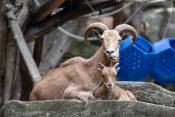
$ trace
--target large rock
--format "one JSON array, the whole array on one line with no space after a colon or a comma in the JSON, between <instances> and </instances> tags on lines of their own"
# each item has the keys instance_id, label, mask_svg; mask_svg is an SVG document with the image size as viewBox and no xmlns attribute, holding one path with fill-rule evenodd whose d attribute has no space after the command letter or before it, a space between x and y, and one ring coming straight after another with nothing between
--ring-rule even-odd
<instances>
[{"instance_id":1,"label":"large rock","mask_svg":"<svg viewBox=\"0 0 175 117\"><path fill-rule=\"evenodd\" d=\"M12 101L8 102L2 109L1 112L1 116L8 117L173 117L175 114L175 108L171 107L162 106L148 103L141 102L121 101L98 101L90 102L87 104L84 102L67 101L55 100L49 101L28 102Z\"/></svg>"},{"instance_id":2,"label":"large rock","mask_svg":"<svg viewBox=\"0 0 175 117\"><path fill-rule=\"evenodd\" d=\"M137 98L140 101L119 101L115 100L111 101L95 101L87 103L83 102L59 100L38 101L34 102L10 101L5 104L1 110L0 114L2 114L0 116L9 117L173 117L175 114L175 93L162 88L156 85L150 83L134 82L118 82L117 85L134 93Z\"/></svg>"}]
</instances>

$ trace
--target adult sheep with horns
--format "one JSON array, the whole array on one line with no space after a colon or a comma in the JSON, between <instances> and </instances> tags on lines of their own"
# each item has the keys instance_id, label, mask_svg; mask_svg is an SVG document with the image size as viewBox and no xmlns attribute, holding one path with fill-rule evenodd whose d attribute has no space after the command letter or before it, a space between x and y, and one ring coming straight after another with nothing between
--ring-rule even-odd
<instances>
[{"instance_id":1,"label":"adult sheep with horns","mask_svg":"<svg viewBox=\"0 0 175 117\"><path fill-rule=\"evenodd\" d=\"M118 62L119 58L119 42L122 40L126 33L132 34L133 38L133 42L135 42L137 37L137 33L135 29L131 26L127 24L122 24L117 26L112 30L111 30L104 24L98 22L96 23L90 24L86 29L84 35L86 41L88 36L91 31L95 31L97 35L97 37L100 41L101 42L101 46L96 52L93 56L88 59L85 59L81 57L77 57L70 59L62 64L60 67L50 71L38 82L36 83L35 84L30 95L30 100L37 100L58 99L75 99L85 101L92 100L94 99L93 92L94 89L100 81L101 81L102 77L101 73L98 72L99 63L103 64L106 66L111 66ZM125 90L122 91L123 95L127 96ZM129 99L131 100L133 99L128 96Z\"/></svg>"}]
</instances>

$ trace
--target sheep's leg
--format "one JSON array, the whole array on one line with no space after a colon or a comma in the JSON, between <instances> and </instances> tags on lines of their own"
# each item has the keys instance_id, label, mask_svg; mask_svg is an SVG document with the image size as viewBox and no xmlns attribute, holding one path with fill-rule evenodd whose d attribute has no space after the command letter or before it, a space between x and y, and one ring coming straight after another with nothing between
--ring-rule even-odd
<instances>
[{"instance_id":1,"label":"sheep's leg","mask_svg":"<svg viewBox=\"0 0 175 117\"><path fill-rule=\"evenodd\" d=\"M97 87L93 93L93 94L95 98L95 99L100 100L104 99L103 98L103 91L104 91L103 87Z\"/></svg>"},{"instance_id":2,"label":"sheep's leg","mask_svg":"<svg viewBox=\"0 0 175 117\"><path fill-rule=\"evenodd\" d=\"M126 90L121 90L119 100L125 100L127 101L132 100L137 100L135 97L130 91Z\"/></svg>"},{"instance_id":3,"label":"sheep's leg","mask_svg":"<svg viewBox=\"0 0 175 117\"><path fill-rule=\"evenodd\" d=\"M127 92L128 97L132 100L137 100L133 94L131 92L127 90L126 92Z\"/></svg>"},{"instance_id":4,"label":"sheep's leg","mask_svg":"<svg viewBox=\"0 0 175 117\"><path fill-rule=\"evenodd\" d=\"M75 99L83 101L87 101L86 102L90 100L94 100L94 98L93 94L89 91L81 91L79 87L71 86L69 86L64 92L63 97L62 95L62 99Z\"/></svg>"}]
</instances>

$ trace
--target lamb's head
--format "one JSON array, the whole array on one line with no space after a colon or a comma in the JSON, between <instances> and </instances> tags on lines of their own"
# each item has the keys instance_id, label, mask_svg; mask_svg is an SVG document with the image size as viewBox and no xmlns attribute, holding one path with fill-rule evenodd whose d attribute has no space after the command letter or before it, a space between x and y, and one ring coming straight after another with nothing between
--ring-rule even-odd
<instances>
[{"instance_id":1,"label":"lamb's head","mask_svg":"<svg viewBox=\"0 0 175 117\"><path fill-rule=\"evenodd\" d=\"M131 26L127 24L121 24L117 26L112 30L108 30L110 29L104 24L98 22L96 23L90 24L86 29L84 35L85 41L87 40L88 34L92 31L94 31L97 36L97 37L100 41L101 42L103 47L104 47L104 52L108 59L113 62L117 62L119 59L119 42L124 39L129 35L127 34L131 34L133 37L133 42L135 42L137 37L137 31Z\"/></svg>"},{"instance_id":2,"label":"lamb's head","mask_svg":"<svg viewBox=\"0 0 175 117\"><path fill-rule=\"evenodd\" d=\"M101 64L99 64L99 66L98 70L102 75L102 85L103 85L109 90L111 90L115 85L116 79L115 79L118 72L120 68L118 67L118 63L113 66L115 67L106 67L105 65ZM117 69L114 68L117 66Z\"/></svg>"}]
</instances>

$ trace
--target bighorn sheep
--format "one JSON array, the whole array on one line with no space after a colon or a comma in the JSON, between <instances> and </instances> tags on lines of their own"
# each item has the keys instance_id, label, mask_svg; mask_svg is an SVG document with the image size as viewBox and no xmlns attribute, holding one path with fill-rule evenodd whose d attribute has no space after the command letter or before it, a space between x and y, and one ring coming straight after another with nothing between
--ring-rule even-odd
<instances>
[{"instance_id":1,"label":"bighorn sheep","mask_svg":"<svg viewBox=\"0 0 175 117\"><path fill-rule=\"evenodd\" d=\"M76 99L85 101L89 100L94 99L93 93L92 95L93 90L100 81L102 77L102 75L97 71L98 65L98 63L101 63L105 65L105 66L109 66L117 62L119 58L119 41L121 41L125 33L130 33L133 37L133 42L135 42L136 41L137 33L135 29L131 26L126 24L122 24L115 27L114 30L109 30L107 26L101 23L94 23L89 25L85 31L84 36L85 40L87 40L88 35L93 29L97 34L99 39L102 45L91 58L87 59L86 59L79 57L74 58L69 60L59 68L56 69L51 71L44 76L41 81L37 82L34 86L31 93L30 94L30 100L37 100L58 99Z\"/></svg>"},{"instance_id":2,"label":"bighorn sheep","mask_svg":"<svg viewBox=\"0 0 175 117\"><path fill-rule=\"evenodd\" d=\"M102 78L100 83L99 84L95 89L93 93L93 94L95 98L95 99L110 100L114 99L125 100L136 100L135 96L130 92L128 91L126 91L115 85L116 82L115 77L117 74L119 70L119 66L118 68L119 63L116 63L114 67L106 67L106 66L102 64L98 64L102 67L98 68L98 71L102 74ZM117 70L115 69L117 66Z\"/></svg>"}]
</instances>

